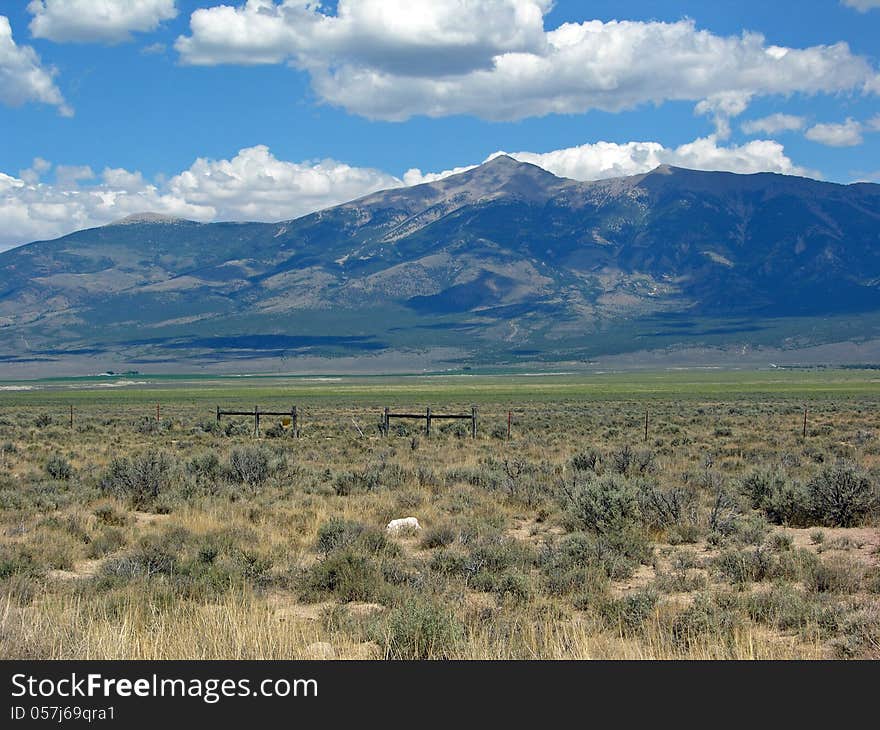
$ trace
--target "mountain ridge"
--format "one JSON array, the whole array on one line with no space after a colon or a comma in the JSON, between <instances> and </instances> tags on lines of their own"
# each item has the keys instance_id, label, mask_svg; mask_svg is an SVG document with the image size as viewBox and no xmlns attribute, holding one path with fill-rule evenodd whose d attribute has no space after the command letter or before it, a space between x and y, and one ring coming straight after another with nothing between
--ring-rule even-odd
<instances>
[{"instance_id":1,"label":"mountain ridge","mask_svg":"<svg viewBox=\"0 0 880 730\"><path fill-rule=\"evenodd\" d=\"M7 344L0 352L0 366L42 358L62 363L76 352L122 361L224 367L300 357L373 357L376 353L454 351L453 362L583 359L613 352L661 347L778 344L795 347L828 341L841 333L794 333L783 323L806 317L860 318L880 311L880 185L857 183L846 185L772 173L745 175L662 166L643 174L586 182L560 177L537 166L500 155L470 170L415 186L388 189L294 219L272 223L240 222L203 223L149 213L134 214L112 224L0 252L0 333Z\"/></svg>"}]
</instances>

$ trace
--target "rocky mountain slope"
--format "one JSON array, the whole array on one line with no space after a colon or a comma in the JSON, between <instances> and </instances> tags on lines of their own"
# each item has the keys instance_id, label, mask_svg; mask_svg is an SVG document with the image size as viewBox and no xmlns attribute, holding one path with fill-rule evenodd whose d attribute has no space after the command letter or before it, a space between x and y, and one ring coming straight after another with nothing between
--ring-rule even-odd
<instances>
[{"instance_id":1,"label":"rocky mountain slope","mask_svg":"<svg viewBox=\"0 0 880 730\"><path fill-rule=\"evenodd\" d=\"M147 214L0 253L0 366L88 358L96 363L123 363L140 369L227 366L246 371L254 362L287 361L306 355L375 357L379 353L444 351L442 360L459 364L582 359L606 353L687 346L774 345L793 347L872 336L880 306L880 184L841 185L773 174L741 175L660 167L644 175L584 183L558 177L538 167L501 156L469 171L432 183L385 191L294 220L277 223L198 223Z\"/></svg>"}]
</instances>

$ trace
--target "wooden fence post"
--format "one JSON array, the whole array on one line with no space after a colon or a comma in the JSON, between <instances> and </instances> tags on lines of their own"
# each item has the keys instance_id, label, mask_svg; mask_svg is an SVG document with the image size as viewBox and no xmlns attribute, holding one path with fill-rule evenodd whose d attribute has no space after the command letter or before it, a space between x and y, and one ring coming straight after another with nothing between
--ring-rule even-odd
<instances>
[{"instance_id":1,"label":"wooden fence post","mask_svg":"<svg viewBox=\"0 0 880 730\"><path fill-rule=\"evenodd\" d=\"M217 405L216 408L216 420L218 427L221 421L221 413L219 405Z\"/></svg>"},{"instance_id":2,"label":"wooden fence post","mask_svg":"<svg viewBox=\"0 0 880 730\"><path fill-rule=\"evenodd\" d=\"M649 418L648 414L648 410L646 407L645 420L645 424L644 439L646 443L648 439L648 425L649 423L648 418Z\"/></svg>"},{"instance_id":3,"label":"wooden fence post","mask_svg":"<svg viewBox=\"0 0 880 730\"><path fill-rule=\"evenodd\" d=\"M471 434L473 439L476 439L477 429L477 410L476 406L472 406L471 412L472 428L472 432Z\"/></svg>"},{"instance_id":4,"label":"wooden fence post","mask_svg":"<svg viewBox=\"0 0 880 730\"><path fill-rule=\"evenodd\" d=\"M387 436L389 435L390 418L389 417L389 408L386 406L384 409L383 421L383 425L384 435Z\"/></svg>"},{"instance_id":5,"label":"wooden fence post","mask_svg":"<svg viewBox=\"0 0 880 730\"><path fill-rule=\"evenodd\" d=\"M431 427L431 408L427 406L426 413L426 435L430 437Z\"/></svg>"},{"instance_id":6,"label":"wooden fence post","mask_svg":"<svg viewBox=\"0 0 880 730\"><path fill-rule=\"evenodd\" d=\"M156 421L159 422L160 420L160 405L158 402L156 405Z\"/></svg>"},{"instance_id":7,"label":"wooden fence post","mask_svg":"<svg viewBox=\"0 0 880 730\"><path fill-rule=\"evenodd\" d=\"M298 417L297 405L293 405L291 411L291 426L293 430L293 434L295 438L299 438Z\"/></svg>"},{"instance_id":8,"label":"wooden fence post","mask_svg":"<svg viewBox=\"0 0 880 730\"><path fill-rule=\"evenodd\" d=\"M508 411L507 428L507 441L510 441L511 437L511 424L512 414L510 410Z\"/></svg>"},{"instance_id":9,"label":"wooden fence post","mask_svg":"<svg viewBox=\"0 0 880 730\"><path fill-rule=\"evenodd\" d=\"M260 423L259 407L255 404L254 411L254 437L259 437L259 421Z\"/></svg>"},{"instance_id":10,"label":"wooden fence post","mask_svg":"<svg viewBox=\"0 0 880 730\"><path fill-rule=\"evenodd\" d=\"M72 403L70 406L70 428L72 429L74 425L74 411Z\"/></svg>"},{"instance_id":11,"label":"wooden fence post","mask_svg":"<svg viewBox=\"0 0 880 730\"><path fill-rule=\"evenodd\" d=\"M807 434L807 418L808 410L806 406L805 406L804 410L803 425L803 437L806 438Z\"/></svg>"}]
</instances>

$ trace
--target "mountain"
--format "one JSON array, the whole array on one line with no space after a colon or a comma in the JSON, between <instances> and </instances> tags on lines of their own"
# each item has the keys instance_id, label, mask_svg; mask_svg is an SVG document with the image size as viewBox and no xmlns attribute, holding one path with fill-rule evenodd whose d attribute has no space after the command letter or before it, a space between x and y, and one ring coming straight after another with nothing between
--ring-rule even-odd
<instances>
[{"instance_id":1,"label":"mountain","mask_svg":"<svg viewBox=\"0 0 880 730\"><path fill-rule=\"evenodd\" d=\"M294 220L277 223L201 223L147 214L0 253L0 373L36 368L85 370L106 364L156 370L296 368L297 357L328 357L406 363L415 352L423 366L576 360L630 351L703 347L797 347L880 338L880 184L842 185L768 173L744 175L661 166L646 174L587 183L561 178L535 166L501 155L474 169L435 182L384 191Z\"/></svg>"}]
</instances>

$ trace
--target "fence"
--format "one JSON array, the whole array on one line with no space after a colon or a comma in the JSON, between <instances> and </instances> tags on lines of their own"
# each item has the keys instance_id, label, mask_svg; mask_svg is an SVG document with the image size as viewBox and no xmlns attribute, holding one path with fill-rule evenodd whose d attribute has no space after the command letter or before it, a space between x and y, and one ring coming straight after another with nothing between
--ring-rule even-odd
<instances>
[{"instance_id":1,"label":"fence","mask_svg":"<svg viewBox=\"0 0 880 730\"><path fill-rule=\"evenodd\" d=\"M285 419L290 418L289 424L282 421L282 426L286 428L291 428L294 436L299 437L298 411L296 405L292 406L289 412L275 411L262 411L255 405L253 411L242 411L224 410L217 406L216 411L217 424L219 425L223 416L253 416L254 422L254 437L259 436L260 430L260 422L261 416L280 416Z\"/></svg>"},{"instance_id":2,"label":"fence","mask_svg":"<svg viewBox=\"0 0 880 730\"><path fill-rule=\"evenodd\" d=\"M425 414L415 413L392 413L388 407L385 407L383 413L382 428L385 435L389 435L391 419L408 419L425 420L425 431L426 435L430 435L433 420L471 420L471 437L475 439L477 434L477 408L472 406L470 414L438 414L432 413L431 407L427 407Z\"/></svg>"}]
</instances>

